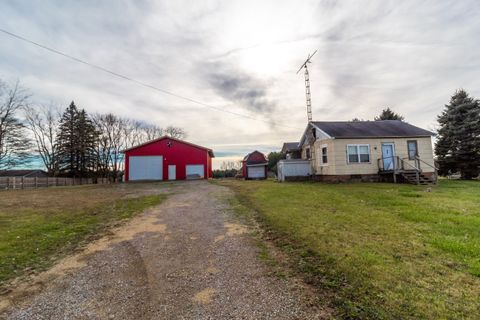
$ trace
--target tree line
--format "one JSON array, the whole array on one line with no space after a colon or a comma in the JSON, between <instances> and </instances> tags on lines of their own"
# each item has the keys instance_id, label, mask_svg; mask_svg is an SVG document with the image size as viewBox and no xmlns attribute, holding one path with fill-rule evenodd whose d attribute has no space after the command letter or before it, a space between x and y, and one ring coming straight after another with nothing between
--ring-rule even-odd
<instances>
[{"instance_id":1,"label":"tree line","mask_svg":"<svg viewBox=\"0 0 480 320\"><path fill-rule=\"evenodd\" d=\"M154 124L118 116L112 113L102 114L98 113L88 114L85 109L78 108L73 101L63 112L59 107L52 105L47 106L35 105L31 103L31 95L17 83L10 85L0 81L0 171L26 165L35 157L40 158L49 175L54 176L79 177L107 177L117 181L122 171L122 150L165 135L181 139L187 137L184 129L172 126L164 128Z\"/></svg>"}]
</instances>

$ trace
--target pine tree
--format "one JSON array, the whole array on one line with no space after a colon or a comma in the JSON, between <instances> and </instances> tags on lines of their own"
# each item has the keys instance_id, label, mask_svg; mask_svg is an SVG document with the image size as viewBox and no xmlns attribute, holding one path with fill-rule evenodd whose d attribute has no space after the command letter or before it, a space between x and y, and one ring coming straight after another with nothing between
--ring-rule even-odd
<instances>
[{"instance_id":1,"label":"pine tree","mask_svg":"<svg viewBox=\"0 0 480 320\"><path fill-rule=\"evenodd\" d=\"M383 109L380 115L375 117L374 119L375 121L384 120L398 120L403 121L404 119L404 117L399 114L398 114L393 111L388 107L384 109Z\"/></svg>"},{"instance_id":2,"label":"pine tree","mask_svg":"<svg viewBox=\"0 0 480 320\"><path fill-rule=\"evenodd\" d=\"M444 111L438 117L438 121L440 128L438 131L438 138L435 147L435 152L437 156L441 174L445 174L459 171L463 179L470 179L479 175L480 169L480 105L479 101L469 96L467 92L463 90L457 90L450 100L450 103L446 105Z\"/></svg>"},{"instance_id":3,"label":"pine tree","mask_svg":"<svg viewBox=\"0 0 480 320\"><path fill-rule=\"evenodd\" d=\"M60 172L65 175L75 177L84 177L89 175L94 171L96 163L96 155L95 150L98 134L91 120L88 116L84 109L78 110L73 101L65 111L60 121L58 136L58 155Z\"/></svg>"},{"instance_id":4,"label":"pine tree","mask_svg":"<svg viewBox=\"0 0 480 320\"><path fill-rule=\"evenodd\" d=\"M79 113L78 124L77 122L78 140L78 153L79 165L78 170L81 176L86 176L93 172L95 169L97 162L96 150L95 150L98 137L98 133L92 121L88 116L83 108Z\"/></svg>"},{"instance_id":5,"label":"pine tree","mask_svg":"<svg viewBox=\"0 0 480 320\"><path fill-rule=\"evenodd\" d=\"M77 153L78 146L78 138L77 125L79 117L79 112L73 101L72 101L61 117L57 135L58 151L58 164L60 173L74 177L78 176L78 158L77 160L78 152Z\"/></svg>"}]
</instances>

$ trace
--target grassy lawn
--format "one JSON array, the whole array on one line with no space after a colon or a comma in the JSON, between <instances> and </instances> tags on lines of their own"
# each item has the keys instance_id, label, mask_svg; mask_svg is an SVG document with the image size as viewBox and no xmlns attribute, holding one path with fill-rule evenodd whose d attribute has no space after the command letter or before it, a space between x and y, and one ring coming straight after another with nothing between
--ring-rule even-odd
<instances>
[{"instance_id":1,"label":"grassy lawn","mask_svg":"<svg viewBox=\"0 0 480 320\"><path fill-rule=\"evenodd\" d=\"M341 318L408 319L455 319L480 317L480 183L476 181L442 181L428 192L427 188L408 185L378 184L277 183L270 181L241 181L225 180L218 183L228 186L234 190L241 204L254 209L261 223L275 239L276 244L289 254L294 269L329 296L333 307Z\"/></svg>"},{"instance_id":2,"label":"grassy lawn","mask_svg":"<svg viewBox=\"0 0 480 320\"><path fill-rule=\"evenodd\" d=\"M165 185L153 184L126 184L122 185L97 185L16 191L0 191L0 291L8 280L31 272L43 270L50 266L57 260L94 237L99 237L107 228L133 216L146 208L157 204L166 198L166 194L161 192Z\"/></svg>"}]
</instances>

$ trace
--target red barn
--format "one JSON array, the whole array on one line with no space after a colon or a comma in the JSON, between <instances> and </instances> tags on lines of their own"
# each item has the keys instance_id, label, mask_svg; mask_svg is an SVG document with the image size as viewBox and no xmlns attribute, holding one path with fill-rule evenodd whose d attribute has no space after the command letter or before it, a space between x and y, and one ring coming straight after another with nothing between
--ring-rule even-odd
<instances>
[{"instance_id":1,"label":"red barn","mask_svg":"<svg viewBox=\"0 0 480 320\"><path fill-rule=\"evenodd\" d=\"M255 151L251 153L244 157L242 164L242 174L245 179L266 179L267 177L268 161L265 155L259 151Z\"/></svg>"},{"instance_id":2,"label":"red barn","mask_svg":"<svg viewBox=\"0 0 480 320\"><path fill-rule=\"evenodd\" d=\"M214 155L211 149L200 146L185 141L165 136L125 150L125 181L144 180L174 180L197 179L206 179L212 177L212 159Z\"/></svg>"}]
</instances>

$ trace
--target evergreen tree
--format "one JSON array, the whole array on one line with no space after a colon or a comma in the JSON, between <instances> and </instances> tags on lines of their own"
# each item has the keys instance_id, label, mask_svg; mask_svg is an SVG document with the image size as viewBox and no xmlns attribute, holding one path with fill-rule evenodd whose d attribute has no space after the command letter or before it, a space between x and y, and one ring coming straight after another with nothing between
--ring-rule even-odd
<instances>
[{"instance_id":1,"label":"evergreen tree","mask_svg":"<svg viewBox=\"0 0 480 320\"><path fill-rule=\"evenodd\" d=\"M78 138L77 126L79 115L78 110L73 101L72 101L61 117L57 135L58 153L58 164L60 173L73 177L78 176L78 158L77 160Z\"/></svg>"},{"instance_id":2,"label":"evergreen tree","mask_svg":"<svg viewBox=\"0 0 480 320\"><path fill-rule=\"evenodd\" d=\"M398 120L403 121L404 119L404 117L399 114L398 114L393 111L388 107L384 109L383 109L380 115L375 117L374 119L375 121L384 120Z\"/></svg>"},{"instance_id":3,"label":"evergreen tree","mask_svg":"<svg viewBox=\"0 0 480 320\"><path fill-rule=\"evenodd\" d=\"M438 139L435 146L435 152L437 156L441 174L445 174L449 172L455 172L459 171L463 179L470 179L479 175L480 169L480 105L479 101L469 96L467 92L463 90L457 90L450 100L450 102L438 118L438 122L440 127L438 131Z\"/></svg>"},{"instance_id":4,"label":"evergreen tree","mask_svg":"<svg viewBox=\"0 0 480 320\"><path fill-rule=\"evenodd\" d=\"M87 176L95 169L96 161L95 150L98 134L91 120L88 116L84 109L78 110L73 101L65 111L60 120L57 142L58 144L58 159L60 172L65 175L75 177L83 177Z\"/></svg>"},{"instance_id":5,"label":"evergreen tree","mask_svg":"<svg viewBox=\"0 0 480 320\"><path fill-rule=\"evenodd\" d=\"M97 163L96 149L96 145L98 137L98 133L92 121L88 116L86 112L82 109L79 113L78 121L77 125L78 139L78 159L79 161L78 170L81 176L86 176L90 173L94 171Z\"/></svg>"},{"instance_id":6,"label":"evergreen tree","mask_svg":"<svg viewBox=\"0 0 480 320\"><path fill-rule=\"evenodd\" d=\"M270 152L268 155L268 170L275 173L277 172L277 165L280 160L285 159L285 154L284 154L280 152Z\"/></svg>"}]
</instances>

